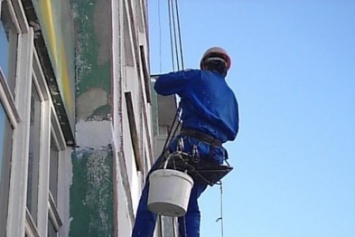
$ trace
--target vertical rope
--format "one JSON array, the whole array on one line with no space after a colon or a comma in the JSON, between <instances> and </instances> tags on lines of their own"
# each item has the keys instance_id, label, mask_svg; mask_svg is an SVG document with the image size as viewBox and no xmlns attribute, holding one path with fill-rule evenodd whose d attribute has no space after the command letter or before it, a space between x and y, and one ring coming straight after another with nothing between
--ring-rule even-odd
<instances>
[{"instance_id":1,"label":"vertical rope","mask_svg":"<svg viewBox=\"0 0 355 237\"><path fill-rule=\"evenodd\" d=\"M179 9L178 5L177 0L175 0L175 4L177 19L178 30L179 42L180 52L181 66L183 70L184 68L183 51L182 42L181 31L180 24L180 20Z\"/></svg>"},{"instance_id":2,"label":"vertical rope","mask_svg":"<svg viewBox=\"0 0 355 237\"><path fill-rule=\"evenodd\" d=\"M161 8L160 0L158 0L158 19L159 35L159 70L160 74L162 71L162 40L161 27L162 29L161 24L161 15L160 6Z\"/></svg>"},{"instance_id":3,"label":"vertical rope","mask_svg":"<svg viewBox=\"0 0 355 237\"><path fill-rule=\"evenodd\" d=\"M184 68L183 52L182 45L181 29L180 24L180 20L179 9L177 0L168 0L169 16L170 41L171 47L171 54L172 58L173 70L175 70L175 65L177 68L177 70L183 70Z\"/></svg>"},{"instance_id":4,"label":"vertical rope","mask_svg":"<svg viewBox=\"0 0 355 237\"><path fill-rule=\"evenodd\" d=\"M174 46L173 41L173 35L172 20L173 20L172 17L172 8L170 0L168 0L168 6L169 18L169 22L170 38L171 51L172 63L172 68L174 72L175 70L175 64L174 53L173 44Z\"/></svg>"},{"instance_id":5,"label":"vertical rope","mask_svg":"<svg viewBox=\"0 0 355 237\"><path fill-rule=\"evenodd\" d=\"M220 221L221 227L221 237L224 237L223 221L223 193L222 182L220 181L216 184L220 185L220 216L216 221L216 222Z\"/></svg>"},{"instance_id":6,"label":"vertical rope","mask_svg":"<svg viewBox=\"0 0 355 237\"><path fill-rule=\"evenodd\" d=\"M171 52L172 62L172 67L174 72L176 64L178 70L184 69L183 57L182 42L179 14L177 0L168 0L169 19L170 39ZM173 122L173 126L177 122L175 129L172 127L164 146L164 150L165 150L170 139L172 139L171 134L174 136L180 124L179 116L180 114L180 109L178 109ZM174 237L178 229L175 225L177 223L176 218L172 218L173 224ZM186 221L185 217L183 217L184 226L184 230L185 236L187 236Z\"/></svg>"},{"instance_id":7,"label":"vertical rope","mask_svg":"<svg viewBox=\"0 0 355 237\"><path fill-rule=\"evenodd\" d=\"M174 6L173 1L175 0L171 0L172 14L172 24L174 35L174 44L176 59L177 70L180 70L180 65L178 45L177 40L178 42L177 35L178 33L176 29L176 21L177 21L175 13L176 9Z\"/></svg>"}]
</instances>

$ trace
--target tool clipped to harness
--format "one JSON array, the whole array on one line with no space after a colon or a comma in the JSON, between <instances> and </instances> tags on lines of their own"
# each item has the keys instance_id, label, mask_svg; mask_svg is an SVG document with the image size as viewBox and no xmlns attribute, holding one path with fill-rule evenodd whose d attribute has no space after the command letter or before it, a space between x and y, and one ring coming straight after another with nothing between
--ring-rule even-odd
<instances>
[{"instance_id":1,"label":"tool clipped to harness","mask_svg":"<svg viewBox=\"0 0 355 237\"><path fill-rule=\"evenodd\" d=\"M196 163L196 164L200 162L200 157L198 149L196 145L193 145L192 152L192 162Z\"/></svg>"}]
</instances>

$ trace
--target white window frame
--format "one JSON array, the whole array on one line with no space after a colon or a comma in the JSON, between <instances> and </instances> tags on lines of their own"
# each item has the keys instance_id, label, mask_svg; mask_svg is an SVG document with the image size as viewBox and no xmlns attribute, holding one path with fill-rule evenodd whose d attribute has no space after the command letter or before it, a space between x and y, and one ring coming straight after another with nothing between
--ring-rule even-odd
<instances>
[{"instance_id":1,"label":"white window frame","mask_svg":"<svg viewBox=\"0 0 355 237\"><path fill-rule=\"evenodd\" d=\"M20 122L19 110L16 105L15 99L13 97L13 93L10 89L8 82L5 77L5 76L0 68L0 98L6 114L8 118L9 122L13 129L12 134L14 135L16 130L18 130L18 126ZM16 57L17 62L21 52L23 56L26 49L21 51L19 46L19 40L21 32L19 21L25 21L24 15L20 16L16 19L15 9L11 1L7 0L0 0L0 16L1 14L1 10L4 2L6 2L11 19L10 19L15 26L15 30L17 34L17 46L16 51L20 51L19 52ZM6 228L6 231L2 229L2 234L9 234L6 236L11 236L7 227L9 223L9 217L5 215L11 213L9 212L13 210L11 210L9 204L12 200L11 199L11 189L9 188L6 192L8 193L6 199L1 201L5 201L7 205L7 213L2 213L6 216L1 217L0 221L4 221L2 227ZM16 165L14 160L14 156L11 154L11 166L5 168L11 168L15 170ZM12 172L8 169L9 175L9 179L7 184L10 185L12 181L11 182L11 178ZM11 149L13 149L15 142L12 142ZM18 228L18 220L16 225ZM5 220L1 219L3 218L7 218ZM18 78L12 78L15 80ZM17 63L16 64L16 70L17 68Z\"/></svg>"},{"instance_id":2,"label":"white window frame","mask_svg":"<svg viewBox=\"0 0 355 237\"><path fill-rule=\"evenodd\" d=\"M25 232L26 214L26 199L27 177L27 160L29 141L29 126L30 104L29 98L31 91L32 58L34 34L32 30L25 24L26 20L23 9L15 14L15 9L10 0L2 0L6 1L9 6L14 17L14 22L20 32L18 36L18 56L17 54L16 85L15 92L16 96L15 105L18 111L21 116L20 121L17 125L13 133L12 159L10 181L8 209L7 224L6 232L7 236L24 236ZM25 29L19 27L21 26L25 27Z\"/></svg>"},{"instance_id":3,"label":"white window frame","mask_svg":"<svg viewBox=\"0 0 355 237\"><path fill-rule=\"evenodd\" d=\"M51 221L59 236L66 231L61 226L63 225L62 220L63 216L69 219L68 208L69 210L68 197L58 196L56 204L49 189L50 169L50 145L51 135L54 139L58 150L58 184L57 186L58 190L66 190L69 184L60 180L68 173L63 167L67 168L71 150L67 145L61 127L50 93L34 43L34 32L33 28L29 26L21 1L14 0L0 0L0 13L2 4L6 1L9 7L10 14L18 34L17 47L16 79L14 97L10 89L9 85L0 69L0 99L13 130L12 159L9 184L8 209L6 223L6 237L27 235L28 237L47 236L48 232L48 221ZM39 145L39 176L37 206L36 213L37 219L35 223L26 205L27 195L28 163L28 159L30 136L30 127L31 97L32 89L37 90L41 103L41 115ZM69 221L66 220L66 229Z\"/></svg>"},{"instance_id":4,"label":"white window frame","mask_svg":"<svg viewBox=\"0 0 355 237\"><path fill-rule=\"evenodd\" d=\"M25 234L29 237L40 237L39 232L33 219L30 213L26 207L26 217L25 230Z\"/></svg>"},{"instance_id":5,"label":"white window frame","mask_svg":"<svg viewBox=\"0 0 355 237\"><path fill-rule=\"evenodd\" d=\"M56 116L54 107L52 105L51 114L51 136L54 140L55 146L58 152L58 167L57 165L58 173L58 178L57 189L59 189L60 183L59 177L61 176L60 163L67 159L66 154L66 144L63 133L62 133L59 121L57 116ZM48 216L46 226L47 229L49 219L53 224L55 231L59 234L60 228L63 224L59 211L59 202L61 201L59 196L57 196L57 204L49 188L49 182L50 178L48 175L48 187L47 191L48 199ZM48 169L50 170L50 160L48 164L49 165ZM49 146L50 149L50 143ZM47 232L46 235L47 237Z\"/></svg>"},{"instance_id":6,"label":"white window frame","mask_svg":"<svg viewBox=\"0 0 355 237\"><path fill-rule=\"evenodd\" d=\"M14 99L11 93L8 85L7 85L5 77L0 67L0 99L4 108L5 112L7 115L9 119L10 123L13 128L16 128L17 125L20 121L20 117L16 108L14 101Z\"/></svg>"},{"instance_id":7,"label":"white window frame","mask_svg":"<svg viewBox=\"0 0 355 237\"><path fill-rule=\"evenodd\" d=\"M136 63L135 52L134 54L133 44L134 46L133 32L130 17L131 17L128 8L132 6L130 6L130 2L123 1L123 6L121 19L122 21L122 29L123 43L121 47L123 47L121 51L123 53L123 57L124 65L126 66L135 67Z\"/></svg>"},{"instance_id":8,"label":"white window frame","mask_svg":"<svg viewBox=\"0 0 355 237\"><path fill-rule=\"evenodd\" d=\"M51 102L49 92L45 84L45 78L41 69L39 59L37 55L36 50L34 50L33 57L33 72L32 76L33 80L33 85L38 93L40 98L41 104L41 117L40 134L39 161L39 168L37 210L37 228L39 232L40 236L47 236L48 212L48 198L47 191L49 187L49 174L50 140L51 132L50 128L51 122Z\"/></svg>"},{"instance_id":9,"label":"white window frame","mask_svg":"<svg viewBox=\"0 0 355 237\"><path fill-rule=\"evenodd\" d=\"M5 119L6 123L5 125L7 130L8 123L9 124L11 131L8 135L12 135L17 124L18 113L14 105L14 101L11 98L12 96L1 70L0 71L0 101L6 117ZM4 137L8 141L4 141L4 146L2 151L1 151L4 156L1 162L0 181L1 187L0 200L0 206L7 205L9 196L9 191L7 188L9 183L10 173L11 161L11 156L9 159L9 152L11 155L11 149L13 142L8 140L9 137ZM7 208L0 210L0 229L5 228L6 226L7 212ZM12 145L9 147L5 147L8 142ZM1 133L5 133L6 129L5 131L0 131Z\"/></svg>"},{"instance_id":10,"label":"white window frame","mask_svg":"<svg viewBox=\"0 0 355 237\"><path fill-rule=\"evenodd\" d=\"M49 208L49 215L59 236L66 236L70 233L66 233L69 229L70 220L69 219L69 192L64 192L69 185L68 180L68 163L68 158L70 161L71 148L68 147L64 137L58 117L56 114L54 107L52 103L51 109L52 113L51 120L51 127L52 135L55 139L58 150L58 177L57 192L62 194L57 197L57 202L55 203L52 196L48 185L48 192L49 200L48 204ZM64 223L64 217L66 221L68 221Z\"/></svg>"}]
</instances>

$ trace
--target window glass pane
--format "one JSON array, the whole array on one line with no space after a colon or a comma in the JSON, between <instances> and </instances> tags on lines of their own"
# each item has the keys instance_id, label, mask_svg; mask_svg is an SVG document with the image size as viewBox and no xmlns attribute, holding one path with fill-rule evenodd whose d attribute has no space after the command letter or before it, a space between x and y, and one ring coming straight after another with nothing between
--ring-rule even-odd
<instances>
[{"instance_id":1,"label":"window glass pane","mask_svg":"<svg viewBox=\"0 0 355 237\"><path fill-rule=\"evenodd\" d=\"M58 180L58 160L59 154L58 149L54 141L53 137L51 137L50 156L50 176L49 189L51 193L56 204L57 204L57 198Z\"/></svg>"},{"instance_id":2,"label":"window glass pane","mask_svg":"<svg viewBox=\"0 0 355 237\"><path fill-rule=\"evenodd\" d=\"M1 103L0 112L0 147L0 178L1 180L2 169L2 165L4 157L4 143L6 138L5 135L5 124L7 120L7 118L3 107Z\"/></svg>"},{"instance_id":3,"label":"window glass pane","mask_svg":"<svg viewBox=\"0 0 355 237\"><path fill-rule=\"evenodd\" d=\"M2 103L0 101L0 191L0 230L4 230L6 226L6 222L8 197L9 188L10 170L11 155L12 139L12 134L13 130L4 110Z\"/></svg>"},{"instance_id":4,"label":"window glass pane","mask_svg":"<svg viewBox=\"0 0 355 237\"><path fill-rule=\"evenodd\" d=\"M0 34L0 68L4 74L5 78L8 82L10 89L13 94L15 85L15 75L17 56L17 51L18 35L17 31L8 9L7 1L0 1L2 5L1 8Z\"/></svg>"},{"instance_id":5,"label":"window glass pane","mask_svg":"<svg viewBox=\"0 0 355 237\"><path fill-rule=\"evenodd\" d=\"M131 40L130 36L129 19L126 10L125 6L123 12L123 17L124 43L125 60L125 64L129 66L134 66L133 55ZM124 4L126 4L125 1Z\"/></svg>"},{"instance_id":6,"label":"window glass pane","mask_svg":"<svg viewBox=\"0 0 355 237\"><path fill-rule=\"evenodd\" d=\"M36 213L37 207L38 192L39 176L39 148L40 134L41 112L41 104L39 96L35 88L32 88L31 103L30 131L29 157L28 168L28 179L27 202L27 207L35 223L36 223L37 219L37 211Z\"/></svg>"},{"instance_id":7,"label":"window glass pane","mask_svg":"<svg viewBox=\"0 0 355 237\"><path fill-rule=\"evenodd\" d=\"M53 224L51 220L49 218L48 223L48 237L57 237L57 233Z\"/></svg>"},{"instance_id":8,"label":"window glass pane","mask_svg":"<svg viewBox=\"0 0 355 237\"><path fill-rule=\"evenodd\" d=\"M0 53L1 51L0 58L0 66L5 76L6 79L8 75L8 55L9 43L7 39L5 30L3 24L2 20L1 22L0 27Z\"/></svg>"}]
</instances>

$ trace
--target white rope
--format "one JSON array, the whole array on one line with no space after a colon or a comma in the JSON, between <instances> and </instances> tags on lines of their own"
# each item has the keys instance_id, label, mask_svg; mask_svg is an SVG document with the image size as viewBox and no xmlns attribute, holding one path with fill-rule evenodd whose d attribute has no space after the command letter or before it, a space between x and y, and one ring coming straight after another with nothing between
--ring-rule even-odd
<instances>
[{"instance_id":1,"label":"white rope","mask_svg":"<svg viewBox=\"0 0 355 237\"><path fill-rule=\"evenodd\" d=\"M222 182L220 181L216 184L220 185L220 216L221 217L217 218L216 222L218 222L219 221L221 225L221 237L225 236L224 235L223 222L223 193Z\"/></svg>"},{"instance_id":2,"label":"white rope","mask_svg":"<svg viewBox=\"0 0 355 237\"><path fill-rule=\"evenodd\" d=\"M162 30L161 23L161 13L160 9L161 7L160 0L158 0L158 20L159 36L159 71L161 74L162 70L162 39L161 28Z\"/></svg>"},{"instance_id":3,"label":"white rope","mask_svg":"<svg viewBox=\"0 0 355 237\"><path fill-rule=\"evenodd\" d=\"M183 51L182 42L181 31L180 24L180 20L179 9L177 0L175 0L176 16L177 20L178 32L179 40L180 56L181 61L180 59L180 61L182 69L184 69Z\"/></svg>"},{"instance_id":4,"label":"white rope","mask_svg":"<svg viewBox=\"0 0 355 237\"><path fill-rule=\"evenodd\" d=\"M183 70L184 68L183 54L182 41L181 33L180 20L179 9L177 0L168 0L169 19L170 39L171 49L172 63L173 71L175 71L175 65L177 69L178 70Z\"/></svg>"},{"instance_id":5,"label":"white rope","mask_svg":"<svg viewBox=\"0 0 355 237\"><path fill-rule=\"evenodd\" d=\"M169 25L170 41L172 66L172 70L175 71L175 67L178 70L183 70L184 68L183 56L182 41L179 15L178 4L177 0L168 0ZM173 216L173 219L172 217L174 237L176 235L178 231L175 224L177 222ZM186 229L186 222L185 217L183 217L185 236L187 236Z\"/></svg>"}]
</instances>

